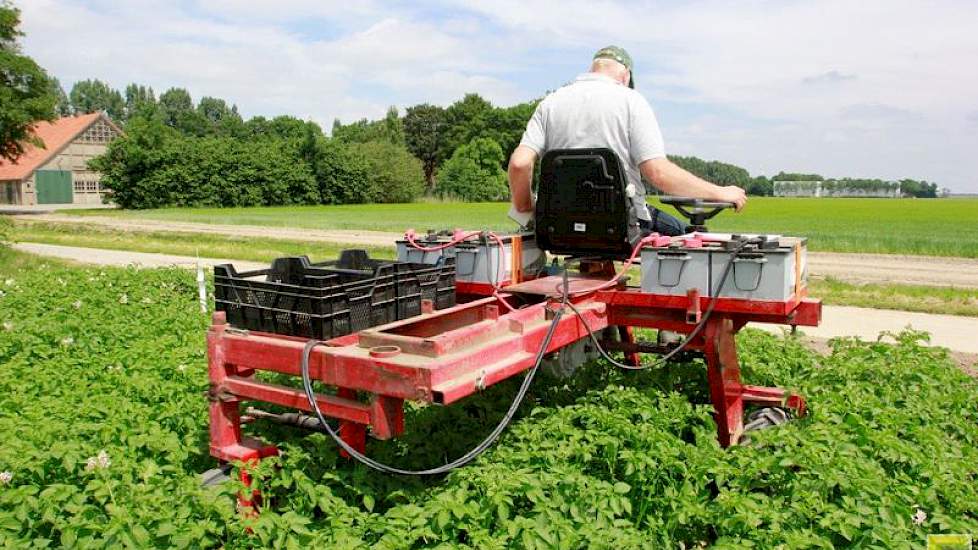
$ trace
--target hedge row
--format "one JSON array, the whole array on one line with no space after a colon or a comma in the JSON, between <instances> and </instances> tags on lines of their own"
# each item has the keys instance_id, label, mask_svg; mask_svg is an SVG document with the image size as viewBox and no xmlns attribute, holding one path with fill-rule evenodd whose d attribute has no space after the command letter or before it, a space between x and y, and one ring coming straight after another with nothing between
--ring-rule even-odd
<instances>
[{"instance_id":1,"label":"hedge row","mask_svg":"<svg viewBox=\"0 0 978 550\"><path fill-rule=\"evenodd\" d=\"M350 144L314 135L305 140L278 138L243 140L230 137L193 137L180 134L155 121L136 120L127 125L127 134L114 141L104 155L93 160L90 165L103 174L102 182L114 202L124 208L197 207L212 206L223 207L381 202L411 202L424 192L424 179L420 162L402 146L386 142L374 142Z\"/></svg>"}]
</instances>

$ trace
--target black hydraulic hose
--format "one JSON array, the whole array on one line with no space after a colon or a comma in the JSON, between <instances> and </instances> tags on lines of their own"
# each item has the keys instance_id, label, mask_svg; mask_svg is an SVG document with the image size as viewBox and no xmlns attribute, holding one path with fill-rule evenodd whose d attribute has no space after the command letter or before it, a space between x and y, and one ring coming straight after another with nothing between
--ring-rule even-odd
<instances>
[{"instance_id":1,"label":"black hydraulic hose","mask_svg":"<svg viewBox=\"0 0 978 550\"><path fill-rule=\"evenodd\" d=\"M316 400L309 371L309 361L312 350L325 342L317 340L309 340L304 347L301 358L301 371L305 392L312 410L326 431L341 448L358 461L368 467L384 473L415 476L443 474L471 462L493 444L512 420L521 404L540 366L563 314L563 308L557 309L536 357L533 367L528 371L508 411L488 436L476 446L457 459L437 467L421 470L406 470L381 463L359 452L342 439L324 418Z\"/></svg>"},{"instance_id":2,"label":"black hydraulic hose","mask_svg":"<svg viewBox=\"0 0 978 550\"><path fill-rule=\"evenodd\" d=\"M326 342L312 339L306 342L301 355L301 372L304 388L310 407L326 432L338 446L359 462L370 468L384 473L413 476L434 475L443 474L469 463L491 447L512 420L521 405L551 342L564 311L563 305L569 307L583 323L591 339L603 357L614 365L628 370L643 370L663 363L681 351L703 328L714 310L719 294L731 270L736 256L749 242L745 241L738 248L731 252L731 258L724 270L717 288L701 320L680 345L651 365L636 367L617 362L602 348L593 331L580 311L569 301L570 291L567 266L570 262L565 262L561 308L557 310L538 351L533 365L526 375L506 414L484 440L460 457L448 463L432 468L421 470L407 470L381 463L359 452L342 439L326 420L321 411L316 400L309 371L309 361L312 350Z\"/></svg>"}]
</instances>

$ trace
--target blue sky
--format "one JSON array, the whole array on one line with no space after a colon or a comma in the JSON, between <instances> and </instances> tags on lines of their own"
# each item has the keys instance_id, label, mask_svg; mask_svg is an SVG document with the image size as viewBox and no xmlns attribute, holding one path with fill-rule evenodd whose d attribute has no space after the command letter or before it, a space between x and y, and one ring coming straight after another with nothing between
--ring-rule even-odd
<instances>
[{"instance_id":1,"label":"blue sky","mask_svg":"<svg viewBox=\"0 0 978 550\"><path fill-rule=\"evenodd\" d=\"M208 94L235 102L245 116L288 114L317 121L328 129L335 117L344 121L381 116L389 105L401 107L423 102L447 105L468 92L477 92L501 106L542 96L585 69L594 50L611 42L626 47L635 60L637 86L657 110L669 153L696 155L743 165L754 174L774 175L778 170L816 172L831 177L925 178L958 191L978 192L978 32L978 2L892 0L627 2L610 0L532 0L394 2L317 0L217 0L201 1L13 0L23 11L24 49L68 87L77 79L100 78L121 89L130 81L151 85L159 92L171 86L187 87L195 98Z\"/></svg>"}]
</instances>

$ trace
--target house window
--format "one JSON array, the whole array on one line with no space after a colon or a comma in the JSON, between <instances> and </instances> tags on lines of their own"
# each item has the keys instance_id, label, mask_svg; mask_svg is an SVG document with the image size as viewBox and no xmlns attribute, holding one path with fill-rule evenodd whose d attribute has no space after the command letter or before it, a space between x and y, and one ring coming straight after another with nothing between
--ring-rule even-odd
<instances>
[{"instance_id":1,"label":"house window","mask_svg":"<svg viewBox=\"0 0 978 550\"><path fill-rule=\"evenodd\" d=\"M97 193L105 193L97 179L83 178L75 179L73 183L73 188L75 193L88 193L92 194Z\"/></svg>"}]
</instances>

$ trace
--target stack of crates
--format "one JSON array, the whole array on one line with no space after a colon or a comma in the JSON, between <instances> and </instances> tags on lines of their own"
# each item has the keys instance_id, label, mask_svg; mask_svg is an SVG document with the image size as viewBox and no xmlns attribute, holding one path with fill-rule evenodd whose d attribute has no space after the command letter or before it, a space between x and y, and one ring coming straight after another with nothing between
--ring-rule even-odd
<instances>
[{"instance_id":1,"label":"stack of crates","mask_svg":"<svg viewBox=\"0 0 978 550\"><path fill-rule=\"evenodd\" d=\"M231 264L215 265L215 311L225 311L229 324L238 328L318 339L328 339L421 314L421 299L430 299L437 310L455 305L455 266L452 260L437 266L370 259L363 250L342 251L339 260L313 263L306 256L278 258L267 269L239 272Z\"/></svg>"}]
</instances>

